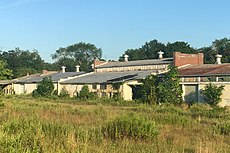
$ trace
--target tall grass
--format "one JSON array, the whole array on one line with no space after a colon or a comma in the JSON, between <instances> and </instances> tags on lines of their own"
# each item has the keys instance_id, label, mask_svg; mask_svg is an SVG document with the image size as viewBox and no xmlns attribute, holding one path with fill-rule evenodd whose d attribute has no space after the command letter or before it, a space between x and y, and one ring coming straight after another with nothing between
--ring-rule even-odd
<instances>
[{"instance_id":1,"label":"tall grass","mask_svg":"<svg viewBox=\"0 0 230 153\"><path fill-rule=\"evenodd\" d=\"M118 105L113 100L110 104L109 100L85 101L41 99L35 99L30 97L18 96L3 98L0 101L4 104L0 108L0 152L80 152L164 152L168 153L175 152L185 152L189 153L198 152L230 152L230 128L229 123L230 115L228 109L214 109L207 106L194 105L190 109L186 110L169 105L153 106L142 104L132 104L120 102Z\"/></svg>"}]
</instances>

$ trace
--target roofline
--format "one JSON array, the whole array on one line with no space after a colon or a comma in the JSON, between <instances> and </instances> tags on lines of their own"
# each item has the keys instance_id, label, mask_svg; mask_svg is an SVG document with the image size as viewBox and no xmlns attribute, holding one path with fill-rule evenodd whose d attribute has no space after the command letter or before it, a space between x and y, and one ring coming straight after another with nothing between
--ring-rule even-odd
<instances>
[{"instance_id":1,"label":"roofline","mask_svg":"<svg viewBox=\"0 0 230 153\"><path fill-rule=\"evenodd\" d=\"M210 76L230 76L230 74L205 74L201 75L177 75L180 77L193 77L191 76L196 77Z\"/></svg>"},{"instance_id":2,"label":"roofline","mask_svg":"<svg viewBox=\"0 0 230 153\"><path fill-rule=\"evenodd\" d=\"M169 61L171 62L165 62L153 64L138 64L140 65L133 64L125 66L108 66L96 67L96 69L104 68L108 68L119 67L124 67L137 66L150 65L158 65L167 64L171 64L174 62Z\"/></svg>"}]
</instances>

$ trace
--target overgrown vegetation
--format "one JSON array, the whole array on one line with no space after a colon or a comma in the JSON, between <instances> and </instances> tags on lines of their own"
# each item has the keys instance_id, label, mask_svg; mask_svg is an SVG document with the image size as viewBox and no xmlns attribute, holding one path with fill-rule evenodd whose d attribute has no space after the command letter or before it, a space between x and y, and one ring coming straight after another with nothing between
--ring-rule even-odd
<instances>
[{"instance_id":1,"label":"overgrown vegetation","mask_svg":"<svg viewBox=\"0 0 230 153\"><path fill-rule=\"evenodd\" d=\"M213 84L209 83L211 84L206 85L205 89L202 92L203 95L205 95L205 99L207 103L213 106L217 106L218 103L221 102L222 98L221 99L222 93L223 89L224 91L224 86L222 85L218 87L217 85Z\"/></svg>"},{"instance_id":2,"label":"overgrown vegetation","mask_svg":"<svg viewBox=\"0 0 230 153\"><path fill-rule=\"evenodd\" d=\"M93 99L97 97L94 93L90 92L89 89L88 85L84 85L81 90L77 96L77 98L84 100L91 99Z\"/></svg>"},{"instance_id":3,"label":"overgrown vegetation","mask_svg":"<svg viewBox=\"0 0 230 153\"><path fill-rule=\"evenodd\" d=\"M53 91L54 91L54 85L51 79L52 78L46 77L44 77L42 81L38 83L37 87L38 88L34 90L32 94L34 97L41 97L39 96L43 97L47 97L51 96Z\"/></svg>"},{"instance_id":4,"label":"overgrown vegetation","mask_svg":"<svg viewBox=\"0 0 230 153\"><path fill-rule=\"evenodd\" d=\"M177 68L173 66L169 66L168 70L169 70L166 74L162 75L151 75L142 80L143 85L141 86L140 93L141 100L150 104L169 103L176 105L180 105L182 102L182 90L179 84L179 81L178 72Z\"/></svg>"},{"instance_id":5,"label":"overgrown vegetation","mask_svg":"<svg viewBox=\"0 0 230 153\"><path fill-rule=\"evenodd\" d=\"M27 96L10 96L0 98L4 103L0 110L0 152L94 152L213 152L230 152L230 128L229 124L230 116L229 108L214 108L207 105L192 105L189 110L184 110L171 104L165 103L161 105L155 105L131 103L115 103L107 99L106 101L98 100L87 100L81 101L78 99L61 99L53 100L44 98L40 99Z\"/></svg>"}]
</instances>

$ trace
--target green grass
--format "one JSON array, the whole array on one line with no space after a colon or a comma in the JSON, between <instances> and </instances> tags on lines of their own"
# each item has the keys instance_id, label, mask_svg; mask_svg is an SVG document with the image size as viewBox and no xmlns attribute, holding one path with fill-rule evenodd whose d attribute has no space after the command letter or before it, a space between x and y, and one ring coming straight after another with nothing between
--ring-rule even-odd
<instances>
[{"instance_id":1,"label":"green grass","mask_svg":"<svg viewBox=\"0 0 230 153\"><path fill-rule=\"evenodd\" d=\"M50 153L63 152L130 152L162 152L166 153L177 152L191 153L200 152L210 152L215 153L230 152L230 114L228 109L212 108L205 105L194 105L189 109L185 110L180 108L169 105L153 106L144 104L104 99L86 101L82 101L71 99L49 99L41 98L37 99L27 96L9 96L0 98L0 152L46 152Z\"/></svg>"}]
</instances>

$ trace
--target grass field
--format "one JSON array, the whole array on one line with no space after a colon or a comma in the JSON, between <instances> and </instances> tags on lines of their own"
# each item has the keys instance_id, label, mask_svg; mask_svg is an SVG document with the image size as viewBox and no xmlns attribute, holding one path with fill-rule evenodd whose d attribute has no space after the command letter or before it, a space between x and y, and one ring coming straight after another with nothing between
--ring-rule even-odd
<instances>
[{"instance_id":1,"label":"grass field","mask_svg":"<svg viewBox=\"0 0 230 153\"><path fill-rule=\"evenodd\" d=\"M169 105L153 106L129 102L117 102L109 100L79 101L70 99L68 100L37 99L27 96L13 96L9 97L2 97L0 101L0 152L69 152L127 152L153 152L170 153L174 152L189 153L230 153L230 114L228 109L213 109L205 105L194 105L189 109L183 109Z\"/></svg>"}]
</instances>

